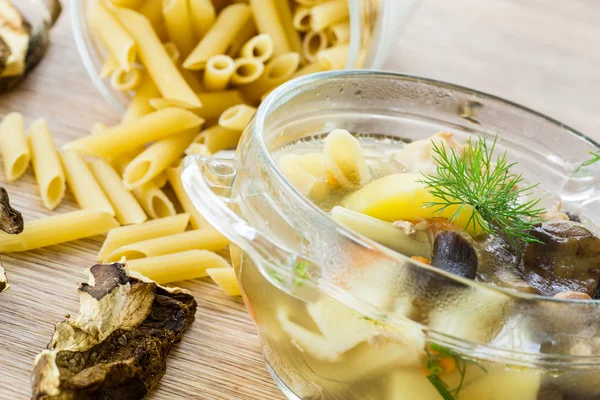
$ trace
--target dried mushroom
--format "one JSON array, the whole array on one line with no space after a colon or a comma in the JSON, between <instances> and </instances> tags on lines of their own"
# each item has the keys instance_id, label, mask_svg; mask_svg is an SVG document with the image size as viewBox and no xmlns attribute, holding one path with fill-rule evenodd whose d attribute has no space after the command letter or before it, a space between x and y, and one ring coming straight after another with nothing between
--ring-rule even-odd
<instances>
[{"instance_id":1,"label":"dried mushroom","mask_svg":"<svg viewBox=\"0 0 600 400\"><path fill-rule=\"evenodd\" d=\"M32 380L32 399L77 399L140 399L157 385L166 370L166 358L173 344L180 341L184 333L193 321L196 308L196 301L187 291L175 288L165 288L139 275L129 274L123 263L94 265L90 270L89 284L84 283L79 286L80 300L80 312L76 318L67 318L56 325L49 347L36 357Z\"/></svg>"},{"instance_id":2,"label":"dried mushroom","mask_svg":"<svg viewBox=\"0 0 600 400\"><path fill-rule=\"evenodd\" d=\"M0 0L0 92L8 91L18 85L41 60L45 54L49 44L49 32L62 10L60 0L47 0L46 5L50 13L38 29L33 29L31 25L13 4L10 0ZM41 3L38 7L44 7ZM45 7L43 13L47 13Z\"/></svg>"},{"instance_id":3,"label":"dried mushroom","mask_svg":"<svg viewBox=\"0 0 600 400\"><path fill-rule=\"evenodd\" d=\"M582 225L572 221L552 221L533 228L530 232L540 243L530 242L523 245L519 268L526 282L544 296L554 296L562 292L577 292L584 293L593 298L598 298L600 275L600 239Z\"/></svg>"},{"instance_id":4,"label":"dried mushroom","mask_svg":"<svg viewBox=\"0 0 600 400\"><path fill-rule=\"evenodd\" d=\"M11 207L8 194L5 189L0 187L0 230L10 234L20 234L23 230L24 223L21 213ZM10 287L4 270L0 263L0 293Z\"/></svg>"}]
</instances>

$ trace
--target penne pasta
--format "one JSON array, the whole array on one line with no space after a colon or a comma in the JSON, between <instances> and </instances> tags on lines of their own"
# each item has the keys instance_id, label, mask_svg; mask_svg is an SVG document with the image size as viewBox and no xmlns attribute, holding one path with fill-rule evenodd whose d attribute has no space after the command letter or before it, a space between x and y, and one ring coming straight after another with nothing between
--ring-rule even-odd
<instances>
[{"instance_id":1,"label":"penne pasta","mask_svg":"<svg viewBox=\"0 0 600 400\"><path fill-rule=\"evenodd\" d=\"M349 9L347 0L329 0L318 3L310 9L310 18L311 30L316 32L325 30L328 27L348 19L349 17Z\"/></svg>"},{"instance_id":2,"label":"penne pasta","mask_svg":"<svg viewBox=\"0 0 600 400\"><path fill-rule=\"evenodd\" d=\"M168 181L168 177L166 173L166 171L164 171L154 178L152 182L159 188L161 188L165 186Z\"/></svg>"},{"instance_id":3,"label":"penne pasta","mask_svg":"<svg viewBox=\"0 0 600 400\"><path fill-rule=\"evenodd\" d=\"M146 74L143 75L135 93L125 113L122 118L121 123L127 123L138 119L143 116L151 113L155 111L149 102L150 99L160 95L151 78Z\"/></svg>"},{"instance_id":4,"label":"penne pasta","mask_svg":"<svg viewBox=\"0 0 600 400\"><path fill-rule=\"evenodd\" d=\"M330 45L335 46L348 43L350 39L350 26L349 21L345 21L333 25L326 30L328 39Z\"/></svg>"},{"instance_id":5,"label":"penne pasta","mask_svg":"<svg viewBox=\"0 0 600 400\"><path fill-rule=\"evenodd\" d=\"M106 259L109 254L119 248L134 243L160 237L184 232L189 222L189 214L184 213L168 217L145 222L140 224L119 227L109 231L101 249L97 257L98 262Z\"/></svg>"},{"instance_id":6,"label":"penne pasta","mask_svg":"<svg viewBox=\"0 0 600 400\"><path fill-rule=\"evenodd\" d=\"M198 93L198 97L200 98L204 105L203 107L194 111L195 114L203 119L208 120L218 119L219 116L228 108L237 104L242 104L246 103L239 91L235 90L226 90L228 91L202 93Z\"/></svg>"},{"instance_id":7,"label":"penne pasta","mask_svg":"<svg viewBox=\"0 0 600 400\"><path fill-rule=\"evenodd\" d=\"M227 88L235 69L234 62L231 57L224 55L217 55L210 58L207 62L204 71L204 86L207 91L221 91Z\"/></svg>"},{"instance_id":8,"label":"penne pasta","mask_svg":"<svg viewBox=\"0 0 600 400\"><path fill-rule=\"evenodd\" d=\"M150 182L161 173L165 171L175 160L177 160L193 140L198 133L198 128L178 133L167 138L156 142L151 145L143 151L128 164L123 173L123 182L126 189L131 190L141 186L146 183Z\"/></svg>"},{"instance_id":9,"label":"penne pasta","mask_svg":"<svg viewBox=\"0 0 600 400\"><path fill-rule=\"evenodd\" d=\"M259 59L255 58L239 58L234 61L234 71L231 79L231 83L235 85L245 85L254 82L261 76L264 71L264 65Z\"/></svg>"},{"instance_id":10,"label":"penne pasta","mask_svg":"<svg viewBox=\"0 0 600 400\"><path fill-rule=\"evenodd\" d=\"M112 4L118 7L121 7L135 9L139 8L140 6L144 1L145 0L109 0Z\"/></svg>"},{"instance_id":11,"label":"penne pasta","mask_svg":"<svg viewBox=\"0 0 600 400\"><path fill-rule=\"evenodd\" d=\"M55 209L63 199L66 187L64 174L59 157L51 137L47 124L45 120L40 119L34 122L30 127L28 140L31 151L32 163L41 198L45 207L51 210Z\"/></svg>"},{"instance_id":12,"label":"penne pasta","mask_svg":"<svg viewBox=\"0 0 600 400\"><path fill-rule=\"evenodd\" d=\"M296 7L293 17L293 26L297 31L302 32L306 32L310 31L310 8L302 6Z\"/></svg>"},{"instance_id":13,"label":"penne pasta","mask_svg":"<svg viewBox=\"0 0 600 400\"><path fill-rule=\"evenodd\" d=\"M123 257L129 260L151 257L167 254L197 249L201 250L218 251L224 249L230 242L214 228L204 228L146 240L130 244L119 248L110 253L103 262L106 263L113 262L117 262Z\"/></svg>"},{"instance_id":14,"label":"penne pasta","mask_svg":"<svg viewBox=\"0 0 600 400\"><path fill-rule=\"evenodd\" d=\"M167 173L169 180L171 186L184 211L190 214L190 223L194 229L198 229L208 227L210 226L191 202L186 193L181 180L179 168L168 168Z\"/></svg>"},{"instance_id":15,"label":"penne pasta","mask_svg":"<svg viewBox=\"0 0 600 400\"><path fill-rule=\"evenodd\" d=\"M236 277L234 268L210 268L205 271L211 278L227 295L234 296L241 296L241 290Z\"/></svg>"},{"instance_id":16,"label":"penne pasta","mask_svg":"<svg viewBox=\"0 0 600 400\"><path fill-rule=\"evenodd\" d=\"M327 48L328 44L327 42L327 38L324 32L317 32L311 31L306 34L303 39L302 46L302 50L304 58L310 63L314 63L316 61L317 55L319 52Z\"/></svg>"},{"instance_id":17,"label":"penne pasta","mask_svg":"<svg viewBox=\"0 0 600 400\"><path fill-rule=\"evenodd\" d=\"M26 251L103 234L110 230L119 226L118 222L109 214L104 212L92 210L80 210L24 222L24 231L17 235L10 235L3 232L0 233L0 252L19 252Z\"/></svg>"},{"instance_id":18,"label":"penne pasta","mask_svg":"<svg viewBox=\"0 0 600 400\"><path fill-rule=\"evenodd\" d=\"M342 44L337 46L333 47L320 51L317 55L317 62L324 68L328 70L336 70L343 69L345 66L349 51L349 44Z\"/></svg>"},{"instance_id":19,"label":"penne pasta","mask_svg":"<svg viewBox=\"0 0 600 400\"><path fill-rule=\"evenodd\" d=\"M81 155L74 151L65 150L59 153L65 174L67 183L77 202L82 209L101 211L109 214L115 217L115 212L111 204L99 184Z\"/></svg>"},{"instance_id":20,"label":"penne pasta","mask_svg":"<svg viewBox=\"0 0 600 400\"><path fill-rule=\"evenodd\" d=\"M193 49L195 45L194 33L192 28L191 13L188 0L163 0L163 17L168 34L170 38L175 44L185 58Z\"/></svg>"},{"instance_id":21,"label":"penne pasta","mask_svg":"<svg viewBox=\"0 0 600 400\"><path fill-rule=\"evenodd\" d=\"M217 125L215 125L199 133L194 142L205 145L210 152L214 154L219 151L234 148L237 144L241 136L242 132L241 130L233 130Z\"/></svg>"},{"instance_id":22,"label":"penne pasta","mask_svg":"<svg viewBox=\"0 0 600 400\"><path fill-rule=\"evenodd\" d=\"M25 172L31 160L31 153L25 132L23 114L13 112L4 117L0 125L0 151L2 156L5 176L8 182L13 182L20 178Z\"/></svg>"},{"instance_id":23,"label":"penne pasta","mask_svg":"<svg viewBox=\"0 0 600 400\"><path fill-rule=\"evenodd\" d=\"M131 34L137 44L139 56L155 84L164 98L170 100L188 108L197 108L202 106L194 92L183 78L170 58L148 20L142 15L134 11L127 9L117 9L116 16Z\"/></svg>"},{"instance_id":24,"label":"penne pasta","mask_svg":"<svg viewBox=\"0 0 600 400\"><path fill-rule=\"evenodd\" d=\"M216 10L211 0L189 0L189 4L191 16L191 20L196 42L199 42L214 23L216 18Z\"/></svg>"},{"instance_id":25,"label":"penne pasta","mask_svg":"<svg viewBox=\"0 0 600 400\"><path fill-rule=\"evenodd\" d=\"M244 44L257 34L256 29L253 21L251 20L246 24L242 28L234 38L229 46L228 51L227 49L226 54L233 58L237 57L241 50Z\"/></svg>"},{"instance_id":26,"label":"penne pasta","mask_svg":"<svg viewBox=\"0 0 600 400\"><path fill-rule=\"evenodd\" d=\"M192 154L196 154L203 155L208 157L212 157L213 153L209 151L208 147L204 144L198 143L193 143L189 145L185 152L186 155Z\"/></svg>"},{"instance_id":27,"label":"penne pasta","mask_svg":"<svg viewBox=\"0 0 600 400\"><path fill-rule=\"evenodd\" d=\"M119 67L119 63L115 57L110 53L108 53L105 59L100 72L99 75L102 79L109 77L113 72L115 70Z\"/></svg>"},{"instance_id":28,"label":"penne pasta","mask_svg":"<svg viewBox=\"0 0 600 400\"><path fill-rule=\"evenodd\" d=\"M268 34L272 38L274 46L274 54L278 55L290 52L292 50L287 40L285 28L277 12L277 7L275 3L280 0L249 0L257 30L260 33Z\"/></svg>"},{"instance_id":29,"label":"penne pasta","mask_svg":"<svg viewBox=\"0 0 600 400\"><path fill-rule=\"evenodd\" d=\"M125 189L120 176L112 166L103 160L98 159L90 162L89 166L98 182L106 194L114 209L116 218L121 225L140 224L148 219L142 208L131 193Z\"/></svg>"},{"instance_id":30,"label":"penne pasta","mask_svg":"<svg viewBox=\"0 0 600 400\"><path fill-rule=\"evenodd\" d=\"M69 143L64 148L71 150L75 150L83 154L107 158L126 153L142 145L181 132L197 128L203 123L203 119L198 117L189 111L177 108L165 108L143 116L138 119L109 128L101 135L88 136Z\"/></svg>"},{"instance_id":31,"label":"penne pasta","mask_svg":"<svg viewBox=\"0 0 600 400\"><path fill-rule=\"evenodd\" d=\"M266 64L264 71L260 78L254 82L239 88L245 96L253 102L258 102L262 95L268 91L280 85L290 79L297 70L300 63L300 55L297 53L287 53L275 57Z\"/></svg>"},{"instance_id":32,"label":"penne pasta","mask_svg":"<svg viewBox=\"0 0 600 400\"><path fill-rule=\"evenodd\" d=\"M203 91L202 85L196 76L192 71L187 70L182 67L180 62L181 54L178 49L176 45L172 42L168 42L163 45L168 54L172 61L176 64L178 71L194 92L199 92Z\"/></svg>"},{"instance_id":33,"label":"penne pasta","mask_svg":"<svg viewBox=\"0 0 600 400\"><path fill-rule=\"evenodd\" d=\"M222 127L233 130L242 131L244 130L252 118L255 112L256 112L256 108L246 105L237 105L228 109L222 113L219 119L219 125Z\"/></svg>"},{"instance_id":34,"label":"penne pasta","mask_svg":"<svg viewBox=\"0 0 600 400\"><path fill-rule=\"evenodd\" d=\"M289 1L274 0L276 1L274 3L276 8L279 19L280 20L284 30L286 40L288 44L289 51L300 53L302 47L301 43L301 39L298 31L294 28L292 10L291 10Z\"/></svg>"},{"instance_id":35,"label":"penne pasta","mask_svg":"<svg viewBox=\"0 0 600 400\"><path fill-rule=\"evenodd\" d=\"M273 55L274 49L273 41L271 37L267 34L260 34L253 37L243 45L240 53L241 57L246 58L252 58L256 59L262 63L266 62Z\"/></svg>"},{"instance_id":36,"label":"penne pasta","mask_svg":"<svg viewBox=\"0 0 600 400\"><path fill-rule=\"evenodd\" d=\"M130 69L136 58L136 54L135 41L123 26L105 6L101 1L91 2L91 6L87 14L87 18L94 33L98 36L104 47L114 58L118 63L120 67L126 70Z\"/></svg>"},{"instance_id":37,"label":"penne pasta","mask_svg":"<svg viewBox=\"0 0 600 400\"><path fill-rule=\"evenodd\" d=\"M139 8L139 12L149 21L152 27L156 34L159 38L161 42L168 41L168 36L164 20L162 11L163 7L163 0L145 0L143 5Z\"/></svg>"},{"instance_id":38,"label":"penne pasta","mask_svg":"<svg viewBox=\"0 0 600 400\"><path fill-rule=\"evenodd\" d=\"M296 78L302 76L314 73L325 71L326 69L321 66L320 64L316 63L311 63L313 64L308 64L298 70L293 74L292 78Z\"/></svg>"},{"instance_id":39,"label":"penne pasta","mask_svg":"<svg viewBox=\"0 0 600 400\"><path fill-rule=\"evenodd\" d=\"M176 211L174 205L165 193L152 182L148 182L132 190L132 192L148 216L153 219L163 218L176 215Z\"/></svg>"},{"instance_id":40,"label":"penne pasta","mask_svg":"<svg viewBox=\"0 0 600 400\"><path fill-rule=\"evenodd\" d=\"M205 250L189 250L160 256L131 260L126 263L128 269L137 272L150 279L160 284L193 279L207 276L206 270L210 268L224 268L229 267L227 261L220 256L212 252Z\"/></svg>"},{"instance_id":41,"label":"penne pasta","mask_svg":"<svg viewBox=\"0 0 600 400\"><path fill-rule=\"evenodd\" d=\"M111 78L111 86L115 89L122 91L127 91L134 90L140 83L141 78L141 74L139 70L131 67L128 71L120 67L112 71Z\"/></svg>"},{"instance_id":42,"label":"penne pasta","mask_svg":"<svg viewBox=\"0 0 600 400\"><path fill-rule=\"evenodd\" d=\"M214 24L183 63L184 68L192 70L199 70L203 68L210 57L216 55L225 53L232 42L237 35L250 20L252 15L250 9L246 4L238 3L226 7L218 16Z\"/></svg>"}]
</instances>

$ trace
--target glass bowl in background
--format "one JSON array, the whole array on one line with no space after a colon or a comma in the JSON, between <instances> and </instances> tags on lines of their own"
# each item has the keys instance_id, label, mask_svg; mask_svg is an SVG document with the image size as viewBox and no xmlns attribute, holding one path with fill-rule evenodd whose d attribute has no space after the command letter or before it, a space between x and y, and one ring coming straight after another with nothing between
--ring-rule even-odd
<instances>
[{"instance_id":1,"label":"glass bowl in background","mask_svg":"<svg viewBox=\"0 0 600 400\"><path fill-rule=\"evenodd\" d=\"M239 247L233 247L232 259L246 305L258 328L267 365L278 385L289 399L354 400L433 400L438 399L485 400L592 400L600 395L600 301L567 301L508 290L472 281L418 263L340 225L298 192L276 166L271 155L283 146L305 137L325 134L337 128L381 136L383 146L392 137L409 141L427 138L438 131L452 131L463 143L468 136L498 133L497 153L506 150L527 181L540 183L541 189L556 195L551 201L562 200L565 208L588 217L597 227L600 221L599 171L575 172L584 154L598 149L598 144L563 124L508 101L451 84L404 75L369 71L334 71L302 77L282 85L263 102L241 139L234 161L188 155L182 176L188 195L207 220ZM443 398L437 388L446 384L448 392L462 387Z\"/></svg>"},{"instance_id":2,"label":"glass bowl in background","mask_svg":"<svg viewBox=\"0 0 600 400\"><path fill-rule=\"evenodd\" d=\"M351 69L357 68L372 69L381 67L389 52L389 48L396 39L399 32L419 0L349 0L351 34L350 39L350 49L346 68ZM90 31L86 17L86 11L90 4L96 0L71 0L71 16L74 35L77 48L84 65L94 84L108 102L120 113L124 112L130 100L130 96L111 87L108 81L101 78L100 73L106 53L98 39Z\"/></svg>"}]
</instances>

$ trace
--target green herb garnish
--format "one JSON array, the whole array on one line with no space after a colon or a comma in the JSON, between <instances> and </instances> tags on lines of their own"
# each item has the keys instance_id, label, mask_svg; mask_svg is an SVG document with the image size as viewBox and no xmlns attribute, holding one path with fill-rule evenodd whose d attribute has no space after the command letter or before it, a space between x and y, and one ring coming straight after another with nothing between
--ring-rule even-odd
<instances>
[{"instance_id":1,"label":"green herb garnish","mask_svg":"<svg viewBox=\"0 0 600 400\"><path fill-rule=\"evenodd\" d=\"M477 366L487 374L487 370L477 362L471 360L467 360L461 357L458 353L436 343L430 343L428 348L425 349L428 357L426 361L426 367L430 373L427 378L444 400L454 400L459 394L463 386L466 374L467 365L470 364ZM441 375L445 372L439 362L441 358L450 358L454 361L456 368L460 375L460 381L458 386L454 389L450 390L449 385L442 380Z\"/></svg>"},{"instance_id":2,"label":"green herb garnish","mask_svg":"<svg viewBox=\"0 0 600 400\"><path fill-rule=\"evenodd\" d=\"M437 175L424 175L422 182L426 184L431 194L440 201L424 203L423 207L436 207L434 213L440 214L450 207L459 206L449 220L454 221L468 204L474 209L467 222L467 227L472 225L475 234L479 228L486 233L491 234L498 230L502 232L513 246L519 248L519 240L525 242L539 242L539 240L530 234L529 230L542 221L543 208L538 208L539 199L521 202L522 197L528 195L537 184L522 188L518 187L523 181L522 174L511 174L510 169L517 163L509 163L505 152L494 159L493 154L497 140L497 135L490 147L486 137L485 135L474 143L470 138L464 151L460 156L452 149L447 149L443 143L439 145L432 141L433 160L438 164Z\"/></svg>"},{"instance_id":3,"label":"green herb garnish","mask_svg":"<svg viewBox=\"0 0 600 400\"><path fill-rule=\"evenodd\" d=\"M576 170L577 173L582 167L588 166L597 162L600 161L600 150L596 152L589 152L590 156L591 154L593 156L588 160L582 163Z\"/></svg>"},{"instance_id":4,"label":"green herb garnish","mask_svg":"<svg viewBox=\"0 0 600 400\"><path fill-rule=\"evenodd\" d=\"M293 268L296 274L294 281L298 286L302 286L303 282L303 280L305 280L309 279L309 276L307 268L308 268L308 262L306 261L302 261L297 263L293 266Z\"/></svg>"}]
</instances>

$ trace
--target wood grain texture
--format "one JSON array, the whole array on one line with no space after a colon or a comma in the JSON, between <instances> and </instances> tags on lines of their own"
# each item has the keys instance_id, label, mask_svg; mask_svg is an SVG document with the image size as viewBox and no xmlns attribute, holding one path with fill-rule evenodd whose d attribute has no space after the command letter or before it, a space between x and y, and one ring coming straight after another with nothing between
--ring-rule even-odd
<instances>
[{"instance_id":1,"label":"wood grain texture","mask_svg":"<svg viewBox=\"0 0 600 400\"><path fill-rule=\"evenodd\" d=\"M598 78L600 27L600 3L592 0L490 0L483 2L472 0L424 0L398 38L388 69L444 80L486 91L513 100L550 115L600 141L600 82ZM256 332L240 301L230 299L206 279L180 284L192 291L199 304L196 322L170 356L167 373L151 399L195 399L224 400L279 399L283 398L269 377L263 363ZM93 238L26 253L1 256L13 288L0 295L0 387L4 388L0 398L25 399L30 397L29 379L33 358L49 341L55 322L78 310L77 284L85 279L83 269L93 264L102 238ZM24 113L27 124L41 116L46 118L58 146L88 133L94 121L115 124L120 118L105 102L93 86L78 57L69 24L69 5L52 35L53 44L47 57L30 78L14 92L0 96L0 118L12 110ZM30 169L24 179L9 185L0 171L0 183L7 188L14 204L29 219L51 214L42 208L32 174ZM73 197L69 192L57 213L76 209Z\"/></svg>"}]
</instances>

